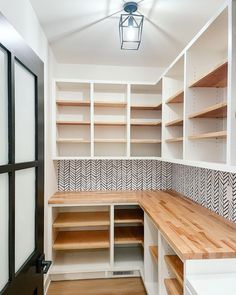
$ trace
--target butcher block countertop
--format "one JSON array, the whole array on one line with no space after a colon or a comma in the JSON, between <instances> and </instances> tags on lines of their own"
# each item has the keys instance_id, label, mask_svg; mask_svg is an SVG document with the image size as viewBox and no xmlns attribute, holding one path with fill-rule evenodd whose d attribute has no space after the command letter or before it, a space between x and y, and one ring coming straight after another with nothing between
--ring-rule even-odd
<instances>
[{"instance_id":1,"label":"butcher block countertop","mask_svg":"<svg viewBox=\"0 0 236 295\"><path fill-rule=\"evenodd\" d=\"M236 258L236 224L227 221L221 217L186 198L183 197L173 192L155 191L120 191L115 192L59 192L52 196L49 201L49 205L56 205L111 204L127 204L138 203L149 217L170 245L182 260L195 259L233 258Z\"/></svg>"}]
</instances>

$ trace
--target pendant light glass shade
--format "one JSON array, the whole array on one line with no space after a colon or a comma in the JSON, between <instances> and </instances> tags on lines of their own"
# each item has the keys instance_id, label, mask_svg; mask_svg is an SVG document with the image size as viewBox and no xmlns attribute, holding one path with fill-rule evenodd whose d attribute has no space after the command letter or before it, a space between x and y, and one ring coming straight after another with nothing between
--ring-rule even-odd
<instances>
[{"instance_id":1,"label":"pendant light glass shade","mask_svg":"<svg viewBox=\"0 0 236 295\"><path fill-rule=\"evenodd\" d=\"M130 14L122 14L120 18L119 28L120 32L120 36L121 48L123 50L138 50L141 42L143 23L144 18L142 15Z\"/></svg>"}]
</instances>

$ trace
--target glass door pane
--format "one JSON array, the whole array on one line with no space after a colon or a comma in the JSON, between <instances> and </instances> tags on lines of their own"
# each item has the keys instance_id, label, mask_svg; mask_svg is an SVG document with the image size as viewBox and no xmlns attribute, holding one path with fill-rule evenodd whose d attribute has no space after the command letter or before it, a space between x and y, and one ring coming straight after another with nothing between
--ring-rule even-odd
<instances>
[{"instance_id":1,"label":"glass door pane","mask_svg":"<svg viewBox=\"0 0 236 295\"><path fill-rule=\"evenodd\" d=\"M0 49L0 100L0 165L3 165L8 163L8 82L7 80L8 74L7 59L8 61L7 53L1 49L1 46Z\"/></svg>"},{"instance_id":2,"label":"glass door pane","mask_svg":"<svg viewBox=\"0 0 236 295\"><path fill-rule=\"evenodd\" d=\"M8 174L0 174L0 291L2 290L7 283L9 278L9 262L8 257L9 251L8 253L9 243L9 204L8 206L9 200L8 179Z\"/></svg>"},{"instance_id":3,"label":"glass door pane","mask_svg":"<svg viewBox=\"0 0 236 295\"><path fill-rule=\"evenodd\" d=\"M35 159L35 79L34 75L25 68L17 62L15 64L15 145L15 155L16 163L32 161L36 160Z\"/></svg>"},{"instance_id":4,"label":"glass door pane","mask_svg":"<svg viewBox=\"0 0 236 295\"><path fill-rule=\"evenodd\" d=\"M32 168L23 170L16 171L15 178L15 271L17 272L24 264L29 257L34 251L35 247L35 207L36 191L35 187L36 181L35 168Z\"/></svg>"}]
</instances>

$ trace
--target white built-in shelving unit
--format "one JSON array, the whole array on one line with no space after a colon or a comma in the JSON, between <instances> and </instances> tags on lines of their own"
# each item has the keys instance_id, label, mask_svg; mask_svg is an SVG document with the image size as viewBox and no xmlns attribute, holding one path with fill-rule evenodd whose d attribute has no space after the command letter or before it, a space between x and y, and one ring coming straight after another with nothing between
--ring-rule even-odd
<instances>
[{"instance_id":1,"label":"white built-in shelving unit","mask_svg":"<svg viewBox=\"0 0 236 295\"><path fill-rule=\"evenodd\" d=\"M236 158L234 150L236 143L236 86L234 82L236 78L236 17L234 1L227 1L216 14L194 38L163 74L158 82L151 85L144 82L132 83L101 81L83 81L55 80L53 109L54 109L53 125L55 129L53 139L53 159L102 158L130 159L135 158L158 159L178 163L227 171L233 171L236 164Z\"/></svg>"}]
</instances>

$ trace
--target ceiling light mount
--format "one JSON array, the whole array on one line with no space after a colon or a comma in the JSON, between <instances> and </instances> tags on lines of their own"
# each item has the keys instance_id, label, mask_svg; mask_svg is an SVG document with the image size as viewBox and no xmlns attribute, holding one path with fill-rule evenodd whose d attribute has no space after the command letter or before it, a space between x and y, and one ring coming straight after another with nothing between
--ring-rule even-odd
<instances>
[{"instance_id":1,"label":"ceiling light mount","mask_svg":"<svg viewBox=\"0 0 236 295\"><path fill-rule=\"evenodd\" d=\"M123 7L125 12L131 14L137 11L138 7L138 4L135 2L126 2Z\"/></svg>"}]
</instances>

